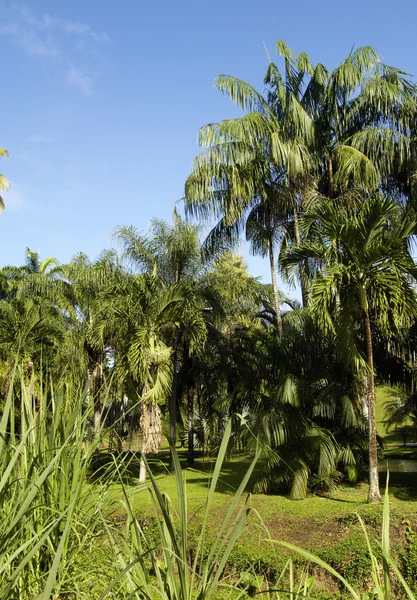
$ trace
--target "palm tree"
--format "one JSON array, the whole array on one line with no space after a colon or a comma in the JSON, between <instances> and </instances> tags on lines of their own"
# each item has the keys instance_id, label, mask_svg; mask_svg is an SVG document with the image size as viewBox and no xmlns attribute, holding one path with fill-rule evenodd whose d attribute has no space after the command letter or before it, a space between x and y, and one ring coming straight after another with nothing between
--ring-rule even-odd
<instances>
[{"instance_id":1,"label":"palm tree","mask_svg":"<svg viewBox=\"0 0 417 600\"><path fill-rule=\"evenodd\" d=\"M266 99L244 81L223 74L216 79L216 86L244 110L249 112L244 117L208 125L200 130L199 144L208 148L195 159L194 170L186 182L185 199L187 212L204 218L211 214L224 217L216 231L235 238L245 228L246 218L253 208L258 213L257 224L264 223L263 243L254 248L264 254L269 247L272 277L275 293L272 252L276 236L271 233L288 221L287 231L297 247L301 242L300 218L304 211L323 197L335 198L351 188L374 189L391 179L393 173L404 168L405 160L411 156L409 132L412 128L415 109L414 88L406 75L397 69L383 64L373 47L365 47L352 51L332 73L321 63L314 67L306 53L295 56L285 42L279 41L276 48L285 60L284 75L272 61L264 78L268 88ZM308 303L307 265L299 263L298 270L304 305ZM250 227L246 232L247 239L252 239Z\"/></svg>"},{"instance_id":2,"label":"palm tree","mask_svg":"<svg viewBox=\"0 0 417 600\"><path fill-rule=\"evenodd\" d=\"M142 455L139 481L144 482L146 475L144 456L158 451L161 434L161 406L171 391L174 367L172 339L172 331L175 326L188 325L190 340L190 352L194 351L196 346L204 337L204 323L194 308L192 290L184 284L167 285L154 274L144 274L132 275L124 282L118 284L101 299L101 311L94 329L95 338L103 340L106 336L114 337L114 331L118 331L119 346L116 350L116 373L121 383L131 379L135 385L140 387L141 411L140 423L142 432Z\"/></svg>"},{"instance_id":3,"label":"palm tree","mask_svg":"<svg viewBox=\"0 0 417 600\"><path fill-rule=\"evenodd\" d=\"M284 42L279 41L276 50L284 57L287 92L295 97L312 121L314 135L309 142L313 161L310 176L291 182L290 189L298 195L294 203L299 209L294 211L294 221L283 246L300 246L301 237L307 235L306 229L299 225L305 211L328 199L338 198L349 204L362 202L368 193L379 188L392 190L395 185L401 194L404 190L403 182L397 184L399 171L403 173L407 164L409 173L416 171L411 147L415 108L415 86L411 82L408 75L396 68L382 63L378 54L374 48L366 46L353 51L331 72L322 63L313 67L308 56L304 53L296 56ZM276 66L271 62L265 80L270 86L269 102L280 107L282 76ZM316 264L301 264L297 266L304 294L307 287L307 275L314 276Z\"/></svg>"},{"instance_id":4,"label":"palm tree","mask_svg":"<svg viewBox=\"0 0 417 600\"><path fill-rule=\"evenodd\" d=\"M185 283L193 289L193 295L197 293L196 286L202 266L202 253L201 244L198 236L199 228L184 221L175 208L172 226L161 220L153 219L150 226L150 235L142 235L133 227L117 227L114 234L124 247L123 257L140 272L153 273L167 286ZM188 324L186 319L182 319L181 325L173 323L172 330L172 339L169 345L173 350L173 370L172 383L169 406L170 424L170 442L175 445L176 439L178 394L183 362L182 355L188 339ZM200 345L204 345L204 335ZM173 469L172 455L170 467ZM189 355L189 349L184 352ZM193 327L193 318L190 323Z\"/></svg>"},{"instance_id":5,"label":"palm tree","mask_svg":"<svg viewBox=\"0 0 417 600\"><path fill-rule=\"evenodd\" d=\"M5 386L8 387L8 378L14 360L30 365L31 377L31 388L35 385L35 370L39 372L41 362L52 374L55 361L66 330L65 311L69 305L67 296L68 286L59 276L60 268L56 259L51 257L41 260L39 254L26 248L25 265L19 267L7 266L2 269L0 274L3 282L3 297L0 309L1 319L6 330L2 331L1 340L2 353L6 363Z\"/></svg>"},{"instance_id":6,"label":"palm tree","mask_svg":"<svg viewBox=\"0 0 417 600\"><path fill-rule=\"evenodd\" d=\"M314 280L312 290L313 310L325 329L339 333L337 340L352 360L356 360L359 368L361 363L360 342L355 335L355 327L361 323L362 351L366 364L369 442L369 502L380 502L375 414L374 361L371 319L378 323L382 330L388 331L402 327L417 315L417 307L413 283L417 277L417 270L408 248L411 237L416 231L417 217L390 200L377 195L369 197L358 210L349 210L335 202L323 204L311 216L311 220L316 224L320 240L313 244L305 244L298 249L294 249L284 257L284 264L297 264L299 260L313 258L321 262L323 270Z\"/></svg>"},{"instance_id":7,"label":"palm tree","mask_svg":"<svg viewBox=\"0 0 417 600\"><path fill-rule=\"evenodd\" d=\"M79 253L69 263L61 268L61 272L70 289L68 294L70 323L63 343L57 358L64 380L76 387L88 384L94 404L94 432L97 437L101 428L101 422L103 403L104 367L109 341L106 337L98 342L93 337L93 332L100 309L102 296L106 294L118 282L123 280L124 274L117 255L116 251L103 251L95 261L91 261L85 254Z\"/></svg>"},{"instance_id":8,"label":"palm tree","mask_svg":"<svg viewBox=\"0 0 417 600\"><path fill-rule=\"evenodd\" d=\"M210 236L213 241L224 236L232 243L237 241L243 230L254 254L269 255L278 335L282 333L280 298L277 282L275 253L280 237L279 231L288 214L292 199L285 191L288 176L297 177L312 163L306 142L311 136L311 120L299 104L292 104L293 128L284 127L286 112L278 113L272 104L247 83L229 76L220 76L215 80L219 90L228 94L234 102L250 112L241 118L208 125L200 130L200 145L209 147L194 160L194 168L185 185L185 206L188 214L204 218L211 215L222 217Z\"/></svg>"},{"instance_id":9,"label":"palm tree","mask_svg":"<svg viewBox=\"0 0 417 600\"><path fill-rule=\"evenodd\" d=\"M332 489L344 476L353 481L362 466L364 425L357 390L357 381L350 366L340 354L331 336L326 336L307 310L294 310L285 315L285 332L280 344L268 349L269 361L261 356L258 369L264 380L264 397L254 412L253 426L266 446L264 466L256 488L268 492L284 487L288 489L292 499L300 499L306 496L308 489L324 490Z\"/></svg>"},{"instance_id":10,"label":"palm tree","mask_svg":"<svg viewBox=\"0 0 417 600\"><path fill-rule=\"evenodd\" d=\"M3 361L2 370L3 388L1 392L7 394L13 370L17 363L27 370L31 395L34 392L35 384L35 373L39 373L42 365L53 363L54 358L57 353L65 333L65 324L61 311L51 303L48 298L12 298L0 300L0 360Z\"/></svg>"}]
</instances>

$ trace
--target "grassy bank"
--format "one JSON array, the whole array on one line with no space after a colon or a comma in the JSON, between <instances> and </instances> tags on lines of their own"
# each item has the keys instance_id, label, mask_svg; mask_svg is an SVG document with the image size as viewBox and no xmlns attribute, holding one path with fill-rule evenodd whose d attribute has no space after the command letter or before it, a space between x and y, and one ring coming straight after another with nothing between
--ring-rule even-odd
<instances>
[{"instance_id":1,"label":"grassy bank","mask_svg":"<svg viewBox=\"0 0 417 600\"><path fill-rule=\"evenodd\" d=\"M248 505L251 509L246 528L232 553L229 568L250 571L272 581L278 576L290 554L288 550L274 546L268 538L290 542L312 551L327 561L362 590L370 586L370 561L366 544L358 519L359 514L366 525L372 545L381 537L382 506L367 505L367 483L361 482L354 486L342 486L335 492L327 496L312 495L302 501L292 501L284 496L250 495ZM390 470L391 539L393 553L410 583L417 578L417 520L416 514L417 478L413 472L395 471L395 463ZM158 533L155 525L153 504L148 486L137 486L138 462L136 454L127 452L122 455L126 465L123 477L123 486L114 479L111 484L107 510L114 522L123 525L127 516L123 505L126 492L134 512L145 529L150 540L154 535L156 546ZM198 538L215 460L199 456L192 469L187 466L185 449L178 451L187 486L189 519L188 531L191 538ZM213 542L235 492L249 465L249 458L242 457L226 461L222 467L208 522L209 537ZM175 477L167 472L168 452L164 449L149 462L160 489L176 507L178 500ZM401 452L401 434L387 432L383 416L383 405L393 392L389 387L378 388L377 401L377 413L379 433L384 440L388 457ZM339 584L321 569L311 568L316 577L316 592L322 597L333 597L342 593ZM248 493L252 488L255 473L247 487ZM385 485L385 473L381 473L381 486ZM102 462L108 460L103 453Z\"/></svg>"}]
</instances>

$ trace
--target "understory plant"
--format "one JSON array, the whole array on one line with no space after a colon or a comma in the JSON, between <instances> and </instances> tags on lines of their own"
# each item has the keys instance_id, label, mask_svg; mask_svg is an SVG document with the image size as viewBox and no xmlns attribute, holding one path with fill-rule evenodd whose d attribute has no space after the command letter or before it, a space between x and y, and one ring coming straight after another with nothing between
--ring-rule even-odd
<instances>
[{"instance_id":1,"label":"understory plant","mask_svg":"<svg viewBox=\"0 0 417 600\"><path fill-rule=\"evenodd\" d=\"M39 392L34 393L33 388L26 385L23 375L18 383L19 373L16 369L3 407L0 423L0 598L11 600L39 599L44 600L61 597L76 597L80 586L93 577L86 562L81 570L74 568L80 554L86 552L99 532L101 522L97 508L102 501L102 487L99 481L92 494L91 486L87 483L87 473L98 439L87 444L91 403L87 402L86 395L81 393L74 399L67 397L64 391L56 392L50 383L41 383Z\"/></svg>"}]
</instances>

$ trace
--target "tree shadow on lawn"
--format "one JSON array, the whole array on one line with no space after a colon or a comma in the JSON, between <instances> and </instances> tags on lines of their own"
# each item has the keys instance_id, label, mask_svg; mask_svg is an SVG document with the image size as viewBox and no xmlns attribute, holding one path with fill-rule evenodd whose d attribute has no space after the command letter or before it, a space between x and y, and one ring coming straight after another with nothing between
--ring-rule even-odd
<instances>
[{"instance_id":1,"label":"tree shadow on lawn","mask_svg":"<svg viewBox=\"0 0 417 600\"><path fill-rule=\"evenodd\" d=\"M401 472L389 469L389 493L399 500L413 502L417 501L417 472ZM385 489L387 474L386 472L380 472L379 476L381 493Z\"/></svg>"},{"instance_id":2,"label":"tree shadow on lawn","mask_svg":"<svg viewBox=\"0 0 417 600\"><path fill-rule=\"evenodd\" d=\"M133 451L113 452L106 450L100 450L94 454L90 466L88 479L90 483L97 483L105 481L109 483L122 483L128 486L138 485L139 476L140 452ZM191 465L187 462L187 452L179 449L178 454L188 485L203 487L208 489L215 464L215 458L196 455L196 461ZM239 486L249 467L251 461L245 457L240 460L227 461L223 464L216 491L220 493L234 493ZM147 456L147 462L156 480L166 477L173 476L168 469L170 455L168 450L162 450L157 454ZM257 476L254 472L247 486L246 491L251 491Z\"/></svg>"},{"instance_id":3,"label":"tree shadow on lawn","mask_svg":"<svg viewBox=\"0 0 417 600\"><path fill-rule=\"evenodd\" d=\"M140 453L135 451L111 452L107 450L100 450L93 456L89 473L89 483L105 482L110 483L122 483L127 486L134 486L138 484L139 474ZM417 502L417 453L411 453L405 456L400 450L396 455L393 450L386 461L381 461L380 469L380 487L382 492L385 488L386 482L386 463L388 467L390 479L389 484L390 493L397 499L401 501ZM208 490L215 464L215 458L197 455L193 466L187 463L187 450L178 449L178 453L190 493L193 487ZM233 494L239 486L249 467L251 460L245 456L240 459L224 462L215 492L222 494ZM169 471L169 451L165 449L154 455L147 456L148 463L155 478L159 480L174 476ZM247 493L252 491L262 465L258 463L245 489ZM355 503L353 499L340 497L343 493L339 495L323 496L335 502L346 504ZM362 473L361 481L367 481L367 473ZM416 470L407 472L408 465Z\"/></svg>"},{"instance_id":4,"label":"tree shadow on lawn","mask_svg":"<svg viewBox=\"0 0 417 600\"><path fill-rule=\"evenodd\" d=\"M127 486L138 485L140 462L140 452L132 451L113 452L108 450L99 450L93 455L90 466L88 477L89 483L97 483L101 482L114 483L122 483ZM148 456L147 459L150 466L155 477L160 477L168 473L169 452L161 452L160 454Z\"/></svg>"}]
</instances>

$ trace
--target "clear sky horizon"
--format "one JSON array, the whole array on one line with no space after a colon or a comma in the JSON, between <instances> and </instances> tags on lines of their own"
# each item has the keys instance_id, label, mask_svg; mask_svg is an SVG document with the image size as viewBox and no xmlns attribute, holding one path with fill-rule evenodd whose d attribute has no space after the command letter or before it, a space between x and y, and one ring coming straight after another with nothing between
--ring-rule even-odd
<instances>
[{"instance_id":1,"label":"clear sky horizon","mask_svg":"<svg viewBox=\"0 0 417 600\"><path fill-rule=\"evenodd\" d=\"M414 30L417 19L417 2L410 0L397 2L365 0L346 3L324 0L317 2L302 0L296 3L265 0L261 3L230 0L203 2L161 0L153 3L127 0L118 4L104 0L59 2L55 0L1 1L0 35L2 46L2 100L0 146L7 148L11 157L1 160L0 169L12 182L12 187L4 196L6 209L0 217L1 242L0 265L23 263L26 247L64 263L81 250L94 259L102 249L112 247L110 234L115 225L134 225L145 232L152 216L170 221L175 201L181 200L185 180L198 150L197 131L204 124L242 114L212 86L216 76L222 73L237 76L263 90L262 79L268 63L263 43L276 61L275 42L283 38L296 53L307 51L313 63L321 61L332 69L356 46L374 45L385 61L412 74L416 72L417 41ZM250 258L250 272L269 282L268 260Z\"/></svg>"}]
</instances>

